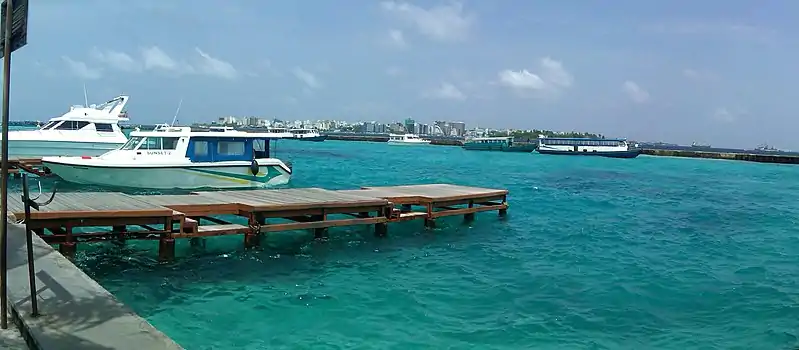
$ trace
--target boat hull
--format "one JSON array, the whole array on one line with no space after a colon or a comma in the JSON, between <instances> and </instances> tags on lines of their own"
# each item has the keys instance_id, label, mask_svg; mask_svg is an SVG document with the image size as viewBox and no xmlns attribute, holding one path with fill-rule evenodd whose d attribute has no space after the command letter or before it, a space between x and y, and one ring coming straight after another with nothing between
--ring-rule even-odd
<instances>
[{"instance_id":1,"label":"boat hull","mask_svg":"<svg viewBox=\"0 0 799 350\"><path fill-rule=\"evenodd\" d=\"M120 143L108 142L109 143L89 142L54 141L38 140L17 140L9 139L9 158L37 158L49 156L98 156L123 145L124 142Z\"/></svg>"},{"instance_id":2,"label":"boat hull","mask_svg":"<svg viewBox=\"0 0 799 350\"><path fill-rule=\"evenodd\" d=\"M327 135L318 135L320 136L302 137L294 137L290 139L301 141L321 142L326 140L327 139Z\"/></svg>"},{"instance_id":3,"label":"boat hull","mask_svg":"<svg viewBox=\"0 0 799 350\"><path fill-rule=\"evenodd\" d=\"M259 159L259 170L257 175L252 175L250 162L240 162L241 164L220 166L212 163L195 165L134 167L128 166L101 166L70 164L53 159L43 159L42 164L52 172L66 181L79 184L146 189L190 189L213 188L262 188L288 184L292 173L279 161L271 162Z\"/></svg>"},{"instance_id":4,"label":"boat hull","mask_svg":"<svg viewBox=\"0 0 799 350\"><path fill-rule=\"evenodd\" d=\"M536 150L536 144L531 144L517 145L511 146L487 144L486 145L480 144L464 144L463 148L466 150L481 151L490 151L513 152L530 153Z\"/></svg>"},{"instance_id":5,"label":"boat hull","mask_svg":"<svg viewBox=\"0 0 799 350\"><path fill-rule=\"evenodd\" d=\"M407 142L393 141L390 140L386 143L393 145L429 145L430 143L430 141L411 142Z\"/></svg>"},{"instance_id":6,"label":"boat hull","mask_svg":"<svg viewBox=\"0 0 799 350\"><path fill-rule=\"evenodd\" d=\"M537 152L541 154L556 155L588 156L595 156L615 158L635 158L640 155L641 151L637 149L633 150L615 151L601 151L583 152L579 152L560 150L551 150L538 148Z\"/></svg>"}]
</instances>

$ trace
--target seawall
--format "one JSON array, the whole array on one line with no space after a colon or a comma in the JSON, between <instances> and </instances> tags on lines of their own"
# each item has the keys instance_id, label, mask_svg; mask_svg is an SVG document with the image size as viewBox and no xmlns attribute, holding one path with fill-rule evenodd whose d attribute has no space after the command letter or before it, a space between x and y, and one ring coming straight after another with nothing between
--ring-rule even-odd
<instances>
[{"instance_id":1,"label":"seawall","mask_svg":"<svg viewBox=\"0 0 799 350\"><path fill-rule=\"evenodd\" d=\"M799 164L799 156L794 155L774 154L762 154L740 153L704 151L684 150L652 149L643 149L642 154L658 156L686 157L695 158L718 159L756 162L767 163Z\"/></svg>"},{"instance_id":2,"label":"seawall","mask_svg":"<svg viewBox=\"0 0 799 350\"><path fill-rule=\"evenodd\" d=\"M72 349L119 349L140 350L144 349L169 350L182 350L180 346L135 313L53 248L36 235L33 235L33 255L39 316L34 317L31 313L31 302L24 226L8 221L8 303L12 316L10 321L16 324L31 349L53 350Z\"/></svg>"}]
</instances>

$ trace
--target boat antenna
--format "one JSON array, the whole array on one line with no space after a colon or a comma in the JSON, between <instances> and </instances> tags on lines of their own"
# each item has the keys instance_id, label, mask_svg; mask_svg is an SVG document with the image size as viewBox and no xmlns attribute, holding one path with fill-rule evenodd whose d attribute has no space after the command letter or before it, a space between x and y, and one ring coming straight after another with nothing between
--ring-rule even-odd
<instances>
[{"instance_id":1,"label":"boat antenna","mask_svg":"<svg viewBox=\"0 0 799 350\"><path fill-rule=\"evenodd\" d=\"M181 98L180 100L176 111L171 124L170 126L174 126L174 125L177 120L182 103L183 99Z\"/></svg>"},{"instance_id":2,"label":"boat antenna","mask_svg":"<svg viewBox=\"0 0 799 350\"><path fill-rule=\"evenodd\" d=\"M85 107L89 108L88 107L88 100L86 88L85 84L84 82L83 87L84 97Z\"/></svg>"}]
</instances>

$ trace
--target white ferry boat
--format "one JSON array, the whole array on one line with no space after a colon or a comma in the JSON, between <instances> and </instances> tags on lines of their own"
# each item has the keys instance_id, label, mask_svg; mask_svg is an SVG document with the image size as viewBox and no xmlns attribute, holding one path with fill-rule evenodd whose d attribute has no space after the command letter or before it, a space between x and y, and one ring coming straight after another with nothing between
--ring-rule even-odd
<instances>
[{"instance_id":1,"label":"white ferry boat","mask_svg":"<svg viewBox=\"0 0 799 350\"><path fill-rule=\"evenodd\" d=\"M326 135L321 135L316 129L310 128L295 128L288 131L292 134L292 139L304 141L309 141L318 142L325 141L327 137Z\"/></svg>"},{"instance_id":2,"label":"white ferry boat","mask_svg":"<svg viewBox=\"0 0 799 350\"><path fill-rule=\"evenodd\" d=\"M207 131L192 132L190 127L159 126L153 131L134 131L127 142L121 147L97 157L88 156L74 157L46 157L42 159L43 166L66 181L83 184L150 189L246 188L268 187L288 183L292 173L291 167L279 159L270 157L270 140L281 138L281 134L263 133L250 133L222 128L212 128Z\"/></svg>"},{"instance_id":3,"label":"white ferry boat","mask_svg":"<svg viewBox=\"0 0 799 350\"><path fill-rule=\"evenodd\" d=\"M389 138L388 142L389 144L410 145L423 145L430 144L431 140L425 140L414 134L389 134Z\"/></svg>"},{"instance_id":4,"label":"white ferry boat","mask_svg":"<svg viewBox=\"0 0 799 350\"><path fill-rule=\"evenodd\" d=\"M130 97L122 95L99 105L81 106L72 106L69 111L62 115L51 119L44 125L36 130L15 130L9 132L9 157L20 158L37 158L47 156L97 156L114 149L126 143L128 139L122 131L118 123L129 120L124 109Z\"/></svg>"},{"instance_id":5,"label":"white ferry boat","mask_svg":"<svg viewBox=\"0 0 799 350\"><path fill-rule=\"evenodd\" d=\"M618 158L636 158L641 152L637 144L633 147L624 139L607 139L585 138L555 138L543 137L539 139L538 153L543 154L576 155L599 156Z\"/></svg>"}]
</instances>

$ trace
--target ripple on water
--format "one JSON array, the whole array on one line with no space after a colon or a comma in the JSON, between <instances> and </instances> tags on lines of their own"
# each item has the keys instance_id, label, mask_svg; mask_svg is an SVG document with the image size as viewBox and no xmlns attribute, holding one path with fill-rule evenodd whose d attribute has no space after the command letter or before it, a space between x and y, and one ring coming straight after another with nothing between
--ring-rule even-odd
<instances>
[{"instance_id":1,"label":"ripple on water","mask_svg":"<svg viewBox=\"0 0 799 350\"><path fill-rule=\"evenodd\" d=\"M799 212L799 167L647 157L624 160L471 152L449 147L394 147L380 144L325 141L281 148L296 167L292 187L356 188L360 186L444 182L510 189L509 218L499 221L493 213L480 214L473 224L463 225L457 218L447 219L435 230L424 230L419 222L391 225L389 238L377 239L365 228L332 229L329 241L310 241L310 235L274 234L258 249L243 251L238 236L210 239L205 250L178 246L183 257L173 264L157 264L153 242L132 243L122 248L99 245L82 247L78 262L84 270L187 349L526 349L530 348L577 349L783 349L797 346L799 283L796 253L799 247L794 225Z\"/></svg>"}]
</instances>

